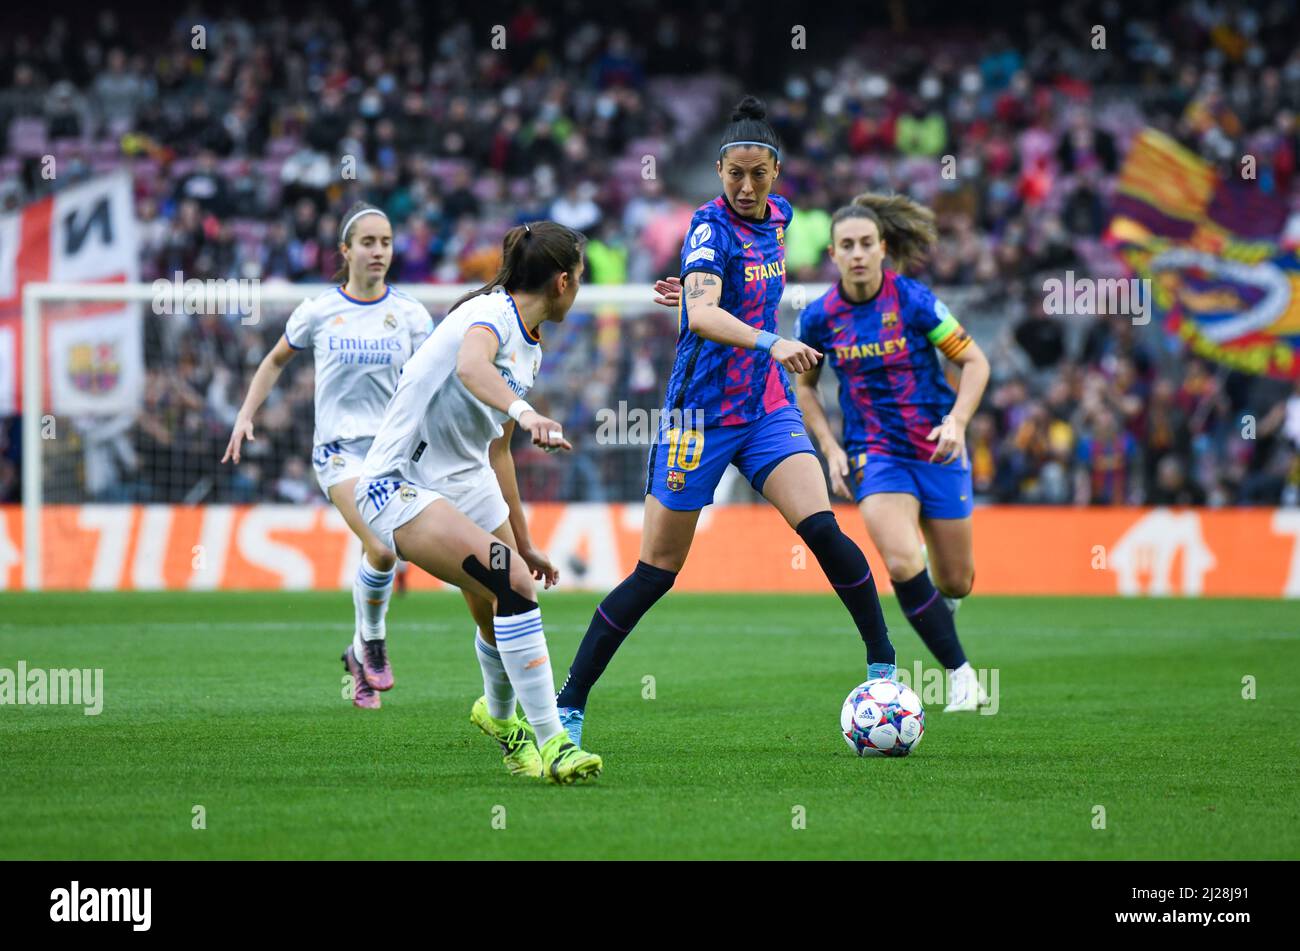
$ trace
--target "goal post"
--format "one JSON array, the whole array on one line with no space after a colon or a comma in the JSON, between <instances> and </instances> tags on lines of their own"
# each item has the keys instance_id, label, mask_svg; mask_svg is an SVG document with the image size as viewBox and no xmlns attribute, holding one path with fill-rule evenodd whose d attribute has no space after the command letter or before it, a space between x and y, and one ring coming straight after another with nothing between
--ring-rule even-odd
<instances>
[{"instance_id":1,"label":"goal post","mask_svg":"<svg viewBox=\"0 0 1300 951\"><path fill-rule=\"evenodd\" d=\"M111 484L134 452L131 435L112 428L147 424L159 433L176 422L143 412L146 386L163 386L180 373L178 361L212 361L209 351L192 350L193 337L213 346L212 334L201 326L176 321L218 321L225 326L216 343L240 354L237 367L206 367L229 382L217 416L230 417L242 398L249 369L247 351L230 342L249 335L241 327L255 326L267 346L297 304L333 289L334 285L228 280L179 280L132 283L29 283L23 287L21 323L22 507L22 584L28 590L40 590L59 559L65 533L94 530L114 520L113 503L192 505L224 502L261 503L297 501L282 454L272 461L286 470L287 495L264 497L270 478L222 496L216 487L231 478L229 468L217 465L229 431L210 418L201 432L180 434L194 443L134 463L152 466L151 477L127 486ZM587 285L581 288L566 324L548 332L548 366L533 393L568 391L554 405L573 407L572 393L589 394L580 404L588 419L593 408L660 403L671 363L678 313L655 303L650 285ZM545 459L520 475L536 478L537 496L563 482L570 495L549 497L578 499L604 481L615 487L605 501L640 499L644 488L644 438L642 442L600 447L564 470ZM302 487L301 501L321 504L309 466L311 421L308 380L297 391L291 422L296 439L292 472ZM57 394L76 396L75 405L85 406L128 377L133 390L135 424L118 405L114 416L59 410ZM480 285L395 284L422 303L438 321L458 298ZM830 285L790 284L779 311L781 332L790 333L799 310ZM45 509L61 506L75 513L52 528ZM119 338L104 337L104 327L119 319L132 328ZM592 339L583 340L574 325L586 326ZM117 558L126 558L127 541L120 541ZM628 326L637 317L651 327Z\"/></svg>"}]
</instances>

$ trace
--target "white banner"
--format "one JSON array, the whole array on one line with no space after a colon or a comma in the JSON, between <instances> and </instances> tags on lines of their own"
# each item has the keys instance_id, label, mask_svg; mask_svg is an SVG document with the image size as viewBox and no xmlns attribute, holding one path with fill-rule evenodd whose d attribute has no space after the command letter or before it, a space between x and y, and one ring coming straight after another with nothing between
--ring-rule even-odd
<instances>
[{"instance_id":1,"label":"white banner","mask_svg":"<svg viewBox=\"0 0 1300 951\"><path fill-rule=\"evenodd\" d=\"M144 388L142 320L139 305L87 305L79 305L69 313L60 307L47 316L48 373L51 408L54 414L115 414L139 410ZM49 280L53 282L92 281L136 281L139 273L139 244L131 179L127 173L115 173L59 192L54 196L50 224Z\"/></svg>"},{"instance_id":2,"label":"white banner","mask_svg":"<svg viewBox=\"0 0 1300 951\"><path fill-rule=\"evenodd\" d=\"M137 281L139 269L139 242L130 175L123 172L102 177L55 193L50 224L51 241L48 276L39 279L54 282L89 281ZM23 274L25 280L37 279Z\"/></svg>"}]
</instances>

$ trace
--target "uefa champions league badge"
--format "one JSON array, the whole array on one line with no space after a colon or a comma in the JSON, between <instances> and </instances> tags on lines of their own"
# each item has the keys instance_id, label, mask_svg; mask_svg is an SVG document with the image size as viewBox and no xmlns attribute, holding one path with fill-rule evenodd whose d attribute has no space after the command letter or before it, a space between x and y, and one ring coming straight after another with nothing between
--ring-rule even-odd
<instances>
[{"instance_id":1,"label":"uefa champions league badge","mask_svg":"<svg viewBox=\"0 0 1300 951\"><path fill-rule=\"evenodd\" d=\"M692 249L697 248L704 242L708 241L711 236L711 230L710 225L706 222L698 225L692 234L690 240Z\"/></svg>"},{"instance_id":2,"label":"uefa champions league badge","mask_svg":"<svg viewBox=\"0 0 1300 951\"><path fill-rule=\"evenodd\" d=\"M668 470L666 480L667 487L674 492L681 491L685 485L685 473L677 470Z\"/></svg>"}]
</instances>

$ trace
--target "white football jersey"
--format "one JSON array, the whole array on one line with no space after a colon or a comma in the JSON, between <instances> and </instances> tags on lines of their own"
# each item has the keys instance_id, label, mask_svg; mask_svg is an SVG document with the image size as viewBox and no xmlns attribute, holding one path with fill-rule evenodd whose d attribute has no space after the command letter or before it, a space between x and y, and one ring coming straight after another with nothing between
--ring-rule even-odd
<instances>
[{"instance_id":1,"label":"white football jersey","mask_svg":"<svg viewBox=\"0 0 1300 951\"><path fill-rule=\"evenodd\" d=\"M510 294L500 290L472 298L445 317L422 348L406 365L361 470L363 480L395 476L419 486L436 490L448 480L456 482L472 478L489 466L488 445L503 434L507 414L485 405L468 391L455 372L460 345L472 326L484 325L497 335L500 342L494 363L506 383L521 399L531 389L539 372L542 353L539 339L526 329Z\"/></svg>"},{"instance_id":2,"label":"white football jersey","mask_svg":"<svg viewBox=\"0 0 1300 951\"><path fill-rule=\"evenodd\" d=\"M401 368L432 331L432 318L425 307L409 295L389 286L381 297L369 302L351 298L339 287L299 305L290 316L284 333L288 344L296 350L311 348L315 359L315 446L342 440L370 437L377 432L386 404L396 389Z\"/></svg>"}]
</instances>

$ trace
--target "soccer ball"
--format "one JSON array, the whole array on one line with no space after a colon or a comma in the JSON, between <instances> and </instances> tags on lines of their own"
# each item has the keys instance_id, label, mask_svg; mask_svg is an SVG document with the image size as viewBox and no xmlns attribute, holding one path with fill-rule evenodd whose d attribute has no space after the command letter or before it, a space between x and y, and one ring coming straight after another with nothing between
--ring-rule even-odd
<instances>
[{"instance_id":1,"label":"soccer ball","mask_svg":"<svg viewBox=\"0 0 1300 951\"><path fill-rule=\"evenodd\" d=\"M880 678L867 681L854 688L844 702L841 712L841 733L852 750L859 756L906 756L918 745L924 735L924 712L919 698L914 691L894 680Z\"/></svg>"}]
</instances>

